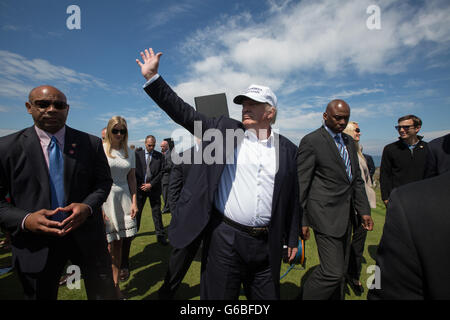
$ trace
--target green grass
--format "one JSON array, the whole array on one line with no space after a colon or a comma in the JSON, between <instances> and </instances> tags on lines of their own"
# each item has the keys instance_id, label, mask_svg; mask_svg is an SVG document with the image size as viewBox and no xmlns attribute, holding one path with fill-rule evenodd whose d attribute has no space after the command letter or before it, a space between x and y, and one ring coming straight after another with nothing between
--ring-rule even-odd
<instances>
[{"instance_id":1,"label":"green grass","mask_svg":"<svg viewBox=\"0 0 450 320\"><path fill-rule=\"evenodd\" d=\"M121 283L122 290L130 300L154 300L158 298L157 291L162 284L166 270L171 248L170 246L162 246L157 243L149 203L147 202L143 212L141 230L132 243L130 255L130 278L125 282ZM375 224L374 231L368 233L365 245L364 257L361 274L361 281L365 288L364 293L360 296L356 296L350 287L347 288L346 300L365 300L367 294L366 281L371 275L366 272L368 266L375 264L375 254L382 232L385 216L385 208L381 201L379 189L377 187L377 209L372 209L372 217ZM311 270L319 264L315 242L313 235L310 240L306 242L306 267L304 271L298 265L288 273L281 281L281 298L285 300L295 299L298 294L300 285L306 278ZM200 255L198 253L177 293L176 298L198 300L200 289L199 285L200 279ZM0 300L13 299L22 299L22 289L15 272L10 272L0 276ZM65 286L60 287L58 299L65 300L85 300L86 296L82 280L81 290L70 290ZM0 249L0 269L10 264L11 258L10 252ZM169 226L171 214L163 214L163 221L165 226ZM283 275L290 265L283 263L281 267L281 275ZM246 299L242 295L239 299Z\"/></svg>"}]
</instances>

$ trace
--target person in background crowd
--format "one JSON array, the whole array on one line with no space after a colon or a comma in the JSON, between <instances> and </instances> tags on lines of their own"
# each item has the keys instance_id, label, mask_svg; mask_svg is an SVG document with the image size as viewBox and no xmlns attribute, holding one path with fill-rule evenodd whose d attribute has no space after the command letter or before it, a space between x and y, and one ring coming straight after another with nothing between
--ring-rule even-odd
<instances>
[{"instance_id":1,"label":"person in background crowd","mask_svg":"<svg viewBox=\"0 0 450 320\"><path fill-rule=\"evenodd\" d=\"M364 290L360 278L364 248L367 235L367 231L363 226L358 215L357 216L358 221L353 228L352 243L351 241L349 263L347 274L347 280L357 295L361 295ZM369 168L365 157L362 153L362 148L360 141L361 131L358 123L350 120L343 132L353 138L355 142L361 174L361 176L365 184L365 189L369 202L370 208L376 208L376 194L372 186L373 186Z\"/></svg>"},{"instance_id":2,"label":"person in background crowd","mask_svg":"<svg viewBox=\"0 0 450 320\"><path fill-rule=\"evenodd\" d=\"M161 181L162 189L162 194L164 203L164 207L163 208L162 213L166 213L170 212L170 205L168 195L168 191L169 179L171 171L173 167L173 164L171 158L171 152L170 147L168 141L164 140L161 143L161 152L164 156L164 166L163 173Z\"/></svg>"},{"instance_id":3,"label":"person in background crowd","mask_svg":"<svg viewBox=\"0 0 450 320\"><path fill-rule=\"evenodd\" d=\"M149 198L156 235L158 243L162 245L166 245L168 244L163 224L161 212L161 180L163 173L164 163L164 159L162 154L154 149L156 144L156 138L152 135L148 135L145 140L145 150L136 151L136 175L138 186L138 206L139 210L137 215L138 229L139 231L142 212L147 198Z\"/></svg>"},{"instance_id":4,"label":"person in background crowd","mask_svg":"<svg viewBox=\"0 0 450 320\"><path fill-rule=\"evenodd\" d=\"M138 210L136 193L135 158L135 153L127 146L128 138L128 132L126 120L119 116L113 116L108 123L104 146L105 153L110 167L113 180L111 191L106 201L103 205L104 217L108 246L112 260L112 270L116 294L118 299L124 299L123 293L120 290L119 282L122 254L123 238L131 239L137 232L136 220L135 218Z\"/></svg>"},{"instance_id":5,"label":"person in background crowd","mask_svg":"<svg viewBox=\"0 0 450 320\"><path fill-rule=\"evenodd\" d=\"M177 290L188 270L201 244L202 239L202 235L200 235L192 242L187 246L183 248L173 248L169 259L168 268L163 284L158 291L159 299L164 300L172 300ZM170 207L170 211L174 217L177 213L177 204L191 167L194 163L196 157L195 153L201 152L200 142L197 138L195 146L181 154L181 159L184 154L189 154L191 159L190 163L182 163L174 165L170 174L168 192L168 196ZM169 225L169 239L170 237L171 229ZM183 205L182 201L179 205Z\"/></svg>"},{"instance_id":6,"label":"person in background crowd","mask_svg":"<svg viewBox=\"0 0 450 320\"><path fill-rule=\"evenodd\" d=\"M400 134L399 140L384 147L382 155L380 170L380 181L381 195L383 202L387 205L391 191L395 188L408 183L423 179L425 170L425 163L427 155L427 143L422 141L423 137L418 135L422 125L421 119L414 115L406 115L398 119L398 125L394 127Z\"/></svg>"},{"instance_id":7,"label":"person in background crowd","mask_svg":"<svg viewBox=\"0 0 450 320\"><path fill-rule=\"evenodd\" d=\"M0 138L0 221L0 226L11 233L13 262L23 288L26 299L57 299L60 277L68 260L79 267L83 276L88 299L112 299L113 285L110 257L108 253L104 226L100 208L110 192L112 181L109 166L99 138L71 128L65 124L69 111L66 96L56 88L46 84L32 89L25 105L34 122L33 126L7 136ZM6 201L5 196L9 193L11 202Z\"/></svg>"},{"instance_id":8,"label":"person in background crowd","mask_svg":"<svg viewBox=\"0 0 450 320\"><path fill-rule=\"evenodd\" d=\"M375 187L375 182L373 178L376 170L376 167L374 163L373 157L370 155L363 153L363 155L365 158L369 172L373 187ZM361 145L360 149L362 153L363 151L363 149Z\"/></svg>"},{"instance_id":9,"label":"person in background crowd","mask_svg":"<svg viewBox=\"0 0 450 320\"><path fill-rule=\"evenodd\" d=\"M105 142L105 140L107 128L106 127L102 129L101 136L103 142Z\"/></svg>"},{"instance_id":10,"label":"person in background crowd","mask_svg":"<svg viewBox=\"0 0 450 320\"><path fill-rule=\"evenodd\" d=\"M161 192L160 181L162 174L162 155L153 149L156 143L155 137L150 135L146 138L145 143L146 147L145 151L140 147L135 149L136 167L137 197L137 203L138 209L136 217L137 233L140 228L142 212L147 198L149 199L158 242L163 245L167 244L164 233L161 214ZM131 244L134 237L124 238L122 249L122 261L120 269L120 281L126 281L130 275L129 257Z\"/></svg>"},{"instance_id":11,"label":"person in background crowd","mask_svg":"<svg viewBox=\"0 0 450 320\"><path fill-rule=\"evenodd\" d=\"M354 140L343 132L348 123L350 115L350 107L344 100L333 100L328 104L323 116L324 123L322 127L303 137L298 148L297 167L300 195L300 202L303 209L302 234L303 239L309 239L309 227L313 228L320 260L320 264L307 279L301 289L300 298L310 300L344 299L345 276L348 269L348 264L352 226L362 223L365 230L373 230L373 224L371 212L359 163L357 149Z\"/></svg>"},{"instance_id":12,"label":"person in background crowd","mask_svg":"<svg viewBox=\"0 0 450 320\"><path fill-rule=\"evenodd\" d=\"M450 133L446 135L433 140L428 143L428 149L426 162L425 169L425 177L427 178L439 175L445 172L450 171Z\"/></svg>"}]
</instances>

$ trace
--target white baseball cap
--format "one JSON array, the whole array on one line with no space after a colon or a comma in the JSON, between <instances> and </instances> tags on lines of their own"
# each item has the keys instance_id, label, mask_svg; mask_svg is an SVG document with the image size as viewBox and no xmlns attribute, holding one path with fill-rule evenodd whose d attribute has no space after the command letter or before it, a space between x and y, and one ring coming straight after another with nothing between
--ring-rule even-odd
<instances>
[{"instance_id":1,"label":"white baseball cap","mask_svg":"<svg viewBox=\"0 0 450 320\"><path fill-rule=\"evenodd\" d=\"M242 104L243 98L248 98L261 103L267 103L274 107L277 107L277 99L275 95L269 87L252 84L247 88L245 92L235 97L232 101L236 104Z\"/></svg>"}]
</instances>

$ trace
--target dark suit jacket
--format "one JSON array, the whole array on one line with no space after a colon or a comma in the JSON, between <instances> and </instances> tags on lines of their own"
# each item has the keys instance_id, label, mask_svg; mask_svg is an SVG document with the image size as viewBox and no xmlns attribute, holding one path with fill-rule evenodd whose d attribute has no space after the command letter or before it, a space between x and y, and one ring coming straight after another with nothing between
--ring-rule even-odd
<instances>
[{"instance_id":1,"label":"dark suit jacket","mask_svg":"<svg viewBox=\"0 0 450 320\"><path fill-rule=\"evenodd\" d=\"M21 222L27 214L43 209L51 209L51 197L48 170L39 139L33 126L13 134L0 138L0 225L11 232L12 242L13 261L18 260L22 272L30 273L39 272L43 269L47 260L49 240L48 236L38 235L21 229ZM87 204L93 209L93 213L82 226L72 232L73 237L81 249L86 258L95 261L98 245L106 247L106 238L101 210L101 206L108 196L112 183L110 169L103 148L102 143L99 138L66 126L65 142L63 154L64 164L65 205L76 202ZM5 199L5 195L9 192L11 200L10 205Z\"/></svg>"},{"instance_id":2,"label":"dark suit jacket","mask_svg":"<svg viewBox=\"0 0 450 320\"><path fill-rule=\"evenodd\" d=\"M413 182L424 179L426 158L428 152L427 143L423 141L421 136L418 136L420 140L415 147L412 153L406 144L401 139L384 147L380 167L380 181L381 197L383 201L388 200L391 192L394 188Z\"/></svg>"},{"instance_id":3,"label":"dark suit jacket","mask_svg":"<svg viewBox=\"0 0 450 320\"><path fill-rule=\"evenodd\" d=\"M433 177L434 176L439 175L445 172L450 171L450 134L435 139L428 143L428 149L426 162L425 169L425 178Z\"/></svg>"},{"instance_id":4,"label":"dark suit jacket","mask_svg":"<svg viewBox=\"0 0 450 320\"><path fill-rule=\"evenodd\" d=\"M393 190L387 209L386 218L382 236L376 256L376 262L380 269L380 289L369 290L368 299L446 299L450 299L450 197L450 171L439 176L406 185Z\"/></svg>"},{"instance_id":5,"label":"dark suit jacket","mask_svg":"<svg viewBox=\"0 0 450 320\"><path fill-rule=\"evenodd\" d=\"M164 162L164 158L163 154L155 150L154 150L152 154L152 158L150 162L150 171L151 173L150 182L149 182L152 186L151 192L161 192L161 180L163 173ZM138 189L141 192L139 188L144 182L146 170L145 152L144 148L136 151L136 178Z\"/></svg>"},{"instance_id":6,"label":"dark suit jacket","mask_svg":"<svg viewBox=\"0 0 450 320\"><path fill-rule=\"evenodd\" d=\"M169 180L172 168L174 166L171 159L171 150L168 150L163 156L164 160L163 173L161 181L161 184L164 185L169 184Z\"/></svg>"},{"instance_id":7,"label":"dark suit jacket","mask_svg":"<svg viewBox=\"0 0 450 320\"><path fill-rule=\"evenodd\" d=\"M193 157L191 157L191 163L186 163L174 164L170 173L169 183L168 188L168 200L170 209L172 216L176 215L176 205L180 196L183 187L185 183L191 167L193 162L192 163ZM181 158L184 153L189 153L193 155L195 148L194 146L181 154ZM169 240L171 237L171 229L169 226Z\"/></svg>"},{"instance_id":8,"label":"dark suit jacket","mask_svg":"<svg viewBox=\"0 0 450 320\"><path fill-rule=\"evenodd\" d=\"M272 207L271 221L269 227L269 248L273 279L279 283L282 248L284 240L290 247L297 247L298 243L300 210L298 204L298 188L295 161L297 149L295 145L283 136L277 135L276 151L278 156L277 172L275 178ZM192 166L177 204L178 208L177 218L171 221L172 236L171 245L177 248L183 248L196 239L208 224L214 205L214 196L219 184L222 173L225 167L227 152L223 152L222 164L216 164L210 165L204 164ZM203 134L208 129L214 128L219 130L223 137L223 150L233 152L232 148L226 148L226 129L245 129L241 122L225 117L209 118L198 112L176 95L160 76L156 81L147 86L145 90L156 103L177 123L181 125L194 135L194 121L201 121ZM203 151L209 144L203 141L202 147Z\"/></svg>"},{"instance_id":9,"label":"dark suit jacket","mask_svg":"<svg viewBox=\"0 0 450 320\"><path fill-rule=\"evenodd\" d=\"M340 237L344 235L347 229L348 222L352 207L357 213L369 216L371 212L360 170L356 147L352 138L344 133L342 135L350 156L352 171L352 182L348 178L343 160L333 139L324 126L307 135L301 140L297 156L298 170L298 177L300 193L300 202L303 209L303 226L309 226L322 233L335 237Z\"/></svg>"},{"instance_id":10,"label":"dark suit jacket","mask_svg":"<svg viewBox=\"0 0 450 320\"><path fill-rule=\"evenodd\" d=\"M364 158L365 157L369 172L371 179L372 183L373 181L373 176L376 170L375 164L374 163L373 158L372 156L367 154L363 154Z\"/></svg>"}]
</instances>

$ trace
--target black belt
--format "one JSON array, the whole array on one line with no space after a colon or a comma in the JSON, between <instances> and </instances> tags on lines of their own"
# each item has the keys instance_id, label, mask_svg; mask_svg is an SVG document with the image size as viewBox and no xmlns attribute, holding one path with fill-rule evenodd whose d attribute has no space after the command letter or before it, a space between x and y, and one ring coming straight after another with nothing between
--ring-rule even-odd
<instances>
[{"instance_id":1,"label":"black belt","mask_svg":"<svg viewBox=\"0 0 450 320\"><path fill-rule=\"evenodd\" d=\"M216 214L217 217L227 224L256 238L263 237L267 236L268 232L268 228L267 226L263 227L256 227L246 226L232 220L228 218L217 210L214 210Z\"/></svg>"}]
</instances>

